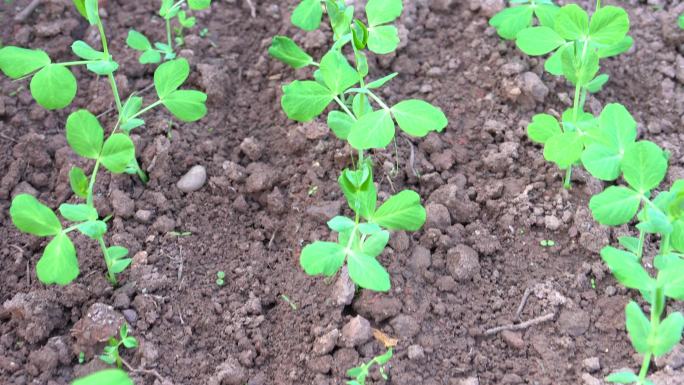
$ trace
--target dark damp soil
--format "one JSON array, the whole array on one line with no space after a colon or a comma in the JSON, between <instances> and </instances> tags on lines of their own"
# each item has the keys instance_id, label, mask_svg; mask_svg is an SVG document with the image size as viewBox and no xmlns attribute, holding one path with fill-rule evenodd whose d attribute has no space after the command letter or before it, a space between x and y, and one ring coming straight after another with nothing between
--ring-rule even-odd
<instances>
[{"instance_id":1,"label":"dark damp soil","mask_svg":"<svg viewBox=\"0 0 684 385\"><path fill-rule=\"evenodd\" d=\"M198 15L198 27L191 31L180 55L189 59L194 69L188 84L209 94L209 116L193 125L176 123L163 111L154 112L135 136L140 162L152 178L146 187L132 177L102 175L97 184L97 204L103 215L113 213L108 241L128 247L135 261L114 289L105 281L100 251L86 239L76 238L82 275L68 287L46 287L37 281L34 268L44 241L19 233L10 223L8 210L12 196L28 191L53 208L72 200L67 177L71 165L82 163L68 148L62 130L67 114L77 108L89 108L111 127L113 105L107 83L84 71L76 72L81 84L76 102L64 112L46 112L32 101L25 81L0 80L0 384L61 384L105 366L95 357L107 332L125 317L142 346L123 356L137 371L132 372L137 385L152 384L343 384L345 370L382 352L382 346L349 321L358 314L399 342L389 368L390 384L600 384L600 378L617 369L639 365L624 329L623 307L633 295L617 285L601 262L597 250L627 229L609 230L593 223L586 201L603 186L577 171L572 190L563 190L560 172L545 162L539 148L525 139L525 126L535 112L565 110L571 100L570 87L543 72L542 61L522 56L510 43L501 42L486 22L502 5L502 1L407 0L399 26L404 42L396 54L371 60L373 74L401 73L381 94L391 102L418 96L442 107L451 121L446 131L420 140L398 137L397 148L375 153L378 188L383 199L399 189L412 188L423 196L429 212L428 224L419 233L396 233L381 259L392 275L390 294L357 293L351 305L343 304L345 278L327 280L305 276L298 264L298 253L305 243L330 236L324 221L347 209L336 183L338 172L347 165L350 151L328 132L322 121L300 125L286 119L279 106L280 84L309 74L293 71L268 58L266 51L273 34L290 34L317 57L324 52L330 32L300 33L288 23L295 1L253 0L257 17L251 18L248 0L222 0ZM684 8L678 1L620 2L630 12L635 48L621 58L606 60L604 70L612 77L605 90L587 101L594 114L611 101L625 104L639 123L640 133L672 152L669 182L684 176L681 123L684 116L684 33L675 28L675 18ZM97 45L97 34L72 9L69 0L44 1L23 23L12 20L30 1L16 0L0 4L0 36L5 44L44 48L55 60L73 60L68 47L75 38ZM164 26L154 15L156 2L108 0L103 17L116 59L123 65L117 76L125 95L150 85L152 68L137 64L135 55L122 44L130 27L161 40ZM209 178L202 189L185 195L175 186L180 177L197 164L205 167ZM482 336L488 328L548 315L554 318L521 331ZM657 375L663 383L682 384L681 360L664 360ZM218 270L226 272L225 286L215 284ZM524 292L531 293L520 314L516 314ZM362 337L356 345L348 343L350 333ZM540 240L554 240L554 247L541 247ZM371 383L383 383L376 372Z\"/></svg>"}]
</instances>

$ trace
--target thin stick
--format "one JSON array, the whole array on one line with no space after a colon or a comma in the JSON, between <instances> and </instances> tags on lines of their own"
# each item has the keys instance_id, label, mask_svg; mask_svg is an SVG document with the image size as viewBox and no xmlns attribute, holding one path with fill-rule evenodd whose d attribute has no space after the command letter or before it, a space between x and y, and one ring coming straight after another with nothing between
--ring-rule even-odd
<instances>
[{"instance_id":1,"label":"thin stick","mask_svg":"<svg viewBox=\"0 0 684 385\"><path fill-rule=\"evenodd\" d=\"M18 22L22 22L31 15L34 10L41 4L42 0L32 0L27 7L20 12L14 17L14 21Z\"/></svg>"},{"instance_id":2,"label":"thin stick","mask_svg":"<svg viewBox=\"0 0 684 385\"><path fill-rule=\"evenodd\" d=\"M521 302L516 312L515 319L520 321L520 317L523 310L531 293L531 291L529 287L525 289Z\"/></svg>"},{"instance_id":3,"label":"thin stick","mask_svg":"<svg viewBox=\"0 0 684 385\"><path fill-rule=\"evenodd\" d=\"M250 8L250 13L252 18L256 18L256 10L251 0L246 0L247 3Z\"/></svg>"},{"instance_id":4,"label":"thin stick","mask_svg":"<svg viewBox=\"0 0 684 385\"><path fill-rule=\"evenodd\" d=\"M490 336L506 330L521 330L550 320L555 317L555 313L550 313L524 322L517 324L511 324L500 326L486 330L482 335Z\"/></svg>"},{"instance_id":5,"label":"thin stick","mask_svg":"<svg viewBox=\"0 0 684 385\"><path fill-rule=\"evenodd\" d=\"M127 368L131 373L139 373L152 375L158 379L162 384L165 380L156 370L139 368L136 369L131 366L125 359L121 358L121 361Z\"/></svg>"},{"instance_id":6,"label":"thin stick","mask_svg":"<svg viewBox=\"0 0 684 385\"><path fill-rule=\"evenodd\" d=\"M13 138L8 136L3 133L0 133L0 137L1 137L12 142L17 143L19 142Z\"/></svg>"}]
</instances>

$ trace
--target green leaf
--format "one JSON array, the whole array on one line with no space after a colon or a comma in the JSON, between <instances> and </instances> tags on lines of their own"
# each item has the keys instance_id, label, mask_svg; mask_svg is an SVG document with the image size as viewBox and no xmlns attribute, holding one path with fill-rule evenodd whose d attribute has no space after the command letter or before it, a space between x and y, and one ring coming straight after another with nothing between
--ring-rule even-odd
<instances>
[{"instance_id":1,"label":"green leaf","mask_svg":"<svg viewBox=\"0 0 684 385\"><path fill-rule=\"evenodd\" d=\"M363 244L361 248L361 252L365 255L372 257L376 257L382 253L386 246L389 240L389 232L385 231L379 231L368 237Z\"/></svg>"},{"instance_id":2,"label":"green leaf","mask_svg":"<svg viewBox=\"0 0 684 385\"><path fill-rule=\"evenodd\" d=\"M30 90L34 98L40 105L49 110L61 109L69 105L75 97L77 89L77 84L76 79L70 70L65 67L60 65L50 64L43 68L34 75L30 83Z\"/></svg>"},{"instance_id":3,"label":"green leaf","mask_svg":"<svg viewBox=\"0 0 684 385\"><path fill-rule=\"evenodd\" d=\"M70 283L78 276L79 272L78 262L76 256L76 252L73 244L67 235L59 233L49 242L44 251L42 256L36 265L36 269L37 275L40 281L45 284L52 284L65 285Z\"/></svg>"},{"instance_id":4,"label":"green leaf","mask_svg":"<svg viewBox=\"0 0 684 385\"><path fill-rule=\"evenodd\" d=\"M366 54L360 51L356 51L355 56L357 71L360 77L363 78L368 75L369 69Z\"/></svg>"},{"instance_id":5,"label":"green leaf","mask_svg":"<svg viewBox=\"0 0 684 385\"><path fill-rule=\"evenodd\" d=\"M142 109L143 98L138 96L132 96L127 99L122 108L121 114L122 116L122 121L125 122L129 120L137 113Z\"/></svg>"},{"instance_id":6,"label":"green leaf","mask_svg":"<svg viewBox=\"0 0 684 385\"><path fill-rule=\"evenodd\" d=\"M665 296L677 300L684 300L684 274L681 273L684 271L684 260L680 257L670 254L667 261L662 260L659 262L666 262L657 267L662 270L659 272L658 279L659 283L662 283Z\"/></svg>"},{"instance_id":7,"label":"green leaf","mask_svg":"<svg viewBox=\"0 0 684 385\"><path fill-rule=\"evenodd\" d=\"M670 239L671 239L671 243L674 248L675 249L680 252L684 252L684 220L679 219L673 223L673 230Z\"/></svg>"},{"instance_id":8,"label":"green leaf","mask_svg":"<svg viewBox=\"0 0 684 385\"><path fill-rule=\"evenodd\" d=\"M366 114L358 119L352 127L348 137L349 144L357 150L364 150L374 148L381 149L386 147L391 141L395 134L395 128L394 123L388 110L383 109Z\"/></svg>"},{"instance_id":9,"label":"green leaf","mask_svg":"<svg viewBox=\"0 0 684 385\"><path fill-rule=\"evenodd\" d=\"M659 210L650 207L646 207L644 211L645 216L642 220L637 226L638 229L647 233L655 233L659 234L664 235L670 234L673 230L672 224L666 214Z\"/></svg>"},{"instance_id":10,"label":"green leaf","mask_svg":"<svg viewBox=\"0 0 684 385\"><path fill-rule=\"evenodd\" d=\"M601 224L611 226L617 226L628 223L636 214L639 208L641 198L638 193L628 188L620 186L610 186L601 193L592 197L589 203L589 207L595 220Z\"/></svg>"},{"instance_id":11,"label":"green leaf","mask_svg":"<svg viewBox=\"0 0 684 385\"><path fill-rule=\"evenodd\" d=\"M605 58L609 57L616 56L623 53L628 51L633 45L633 38L629 36L625 36L621 41L615 44L608 46L602 46L598 47L597 53L600 58Z\"/></svg>"},{"instance_id":12,"label":"green leaf","mask_svg":"<svg viewBox=\"0 0 684 385\"><path fill-rule=\"evenodd\" d=\"M207 113L206 103L207 95L202 92L194 90L178 90L172 92L162 100L162 104L178 119L185 122L194 122L204 117Z\"/></svg>"},{"instance_id":13,"label":"green leaf","mask_svg":"<svg viewBox=\"0 0 684 385\"><path fill-rule=\"evenodd\" d=\"M321 59L320 66L321 75L327 87L335 94L340 94L352 86L359 82L359 75L351 66L341 52L335 50L331 50Z\"/></svg>"},{"instance_id":14,"label":"green leaf","mask_svg":"<svg viewBox=\"0 0 684 385\"><path fill-rule=\"evenodd\" d=\"M637 303L632 300L626 307L625 314L626 312L626 325L632 344L636 351L642 354L648 353L650 351L650 347L648 339L651 329L650 323Z\"/></svg>"},{"instance_id":15,"label":"green leaf","mask_svg":"<svg viewBox=\"0 0 684 385\"><path fill-rule=\"evenodd\" d=\"M582 137L575 132L567 132L551 137L545 143L543 154L546 160L556 163L559 168L563 170L571 166L575 163L580 160L584 146Z\"/></svg>"},{"instance_id":16,"label":"green leaf","mask_svg":"<svg viewBox=\"0 0 684 385\"><path fill-rule=\"evenodd\" d=\"M362 223L358 225L358 227L359 232L363 235L372 235L381 231L382 231L382 228L378 225L374 223Z\"/></svg>"},{"instance_id":17,"label":"green leaf","mask_svg":"<svg viewBox=\"0 0 684 385\"><path fill-rule=\"evenodd\" d=\"M637 134L636 126L636 122L627 109L622 104L612 103L604 107L599 117L600 130L604 133L604 143L619 151L624 150L633 143L635 142Z\"/></svg>"},{"instance_id":18,"label":"green leaf","mask_svg":"<svg viewBox=\"0 0 684 385\"><path fill-rule=\"evenodd\" d=\"M585 168L591 175L600 180L611 181L618 178L621 170L620 165L622 157L620 152L617 152L611 148L601 144L592 144L586 148L581 157L582 163Z\"/></svg>"},{"instance_id":19,"label":"green leaf","mask_svg":"<svg viewBox=\"0 0 684 385\"><path fill-rule=\"evenodd\" d=\"M366 5L366 14L369 27L372 27L391 22L398 18L401 15L403 7L401 0L369 0Z\"/></svg>"},{"instance_id":20,"label":"green leaf","mask_svg":"<svg viewBox=\"0 0 684 385\"><path fill-rule=\"evenodd\" d=\"M546 114L537 114L532 118L532 122L528 125L527 130L528 137L533 141L539 143L545 143L552 137L562 133L558 120L553 116Z\"/></svg>"},{"instance_id":21,"label":"green leaf","mask_svg":"<svg viewBox=\"0 0 684 385\"><path fill-rule=\"evenodd\" d=\"M382 87L385 84L389 81L396 77L399 74L396 72L393 73L384 77L371 82L366 85L367 90L368 89L374 89Z\"/></svg>"},{"instance_id":22,"label":"green leaf","mask_svg":"<svg viewBox=\"0 0 684 385\"><path fill-rule=\"evenodd\" d=\"M426 211L420 202L420 197L416 192L409 190L404 190L397 194L392 196L379 207L372 217L372 221L389 230L399 230L416 231L422 227L426 219Z\"/></svg>"},{"instance_id":23,"label":"green leaf","mask_svg":"<svg viewBox=\"0 0 684 385\"><path fill-rule=\"evenodd\" d=\"M195 10L203 10L209 8L211 4L211 0L188 0L188 5L190 9Z\"/></svg>"},{"instance_id":24,"label":"green leaf","mask_svg":"<svg viewBox=\"0 0 684 385\"><path fill-rule=\"evenodd\" d=\"M357 50L357 52L366 48L368 39L368 28L364 23L359 20L354 20L354 24L353 24L351 29L352 33L353 43Z\"/></svg>"},{"instance_id":25,"label":"green leaf","mask_svg":"<svg viewBox=\"0 0 684 385\"><path fill-rule=\"evenodd\" d=\"M117 174L123 173L129 163L135 156L135 148L131 139L126 134L116 133L110 136L105 142L100 156L100 160L104 167L108 169L111 172Z\"/></svg>"},{"instance_id":26,"label":"green leaf","mask_svg":"<svg viewBox=\"0 0 684 385\"><path fill-rule=\"evenodd\" d=\"M85 0L72 0L73 3L77 11L87 20L87 18L85 6Z\"/></svg>"},{"instance_id":27,"label":"green leaf","mask_svg":"<svg viewBox=\"0 0 684 385\"><path fill-rule=\"evenodd\" d=\"M283 109L289 118L301 122L307 122L321 114L334 98L334 93L315 81L302 81L296 80L291 83L283 87L283 95L281 100L281 104Z\"/></svg>"},{"instance_id":28,"label":"green leaf","mask_svg":"<svg viewBox=\"0 0 684 385\"><path fill-rule=\"evenodd\" d=\"M338 271L343 264L345 259L345 248L337 243L329 242L322 242L318 241L304 247L301 252L300 259L300 264L307 274L312 275L319 275L332 276Z\"/></svg>"},{"instance_id":29,"label":"green leaf","mask_svg":"<svg viewBox=\"0 0 684 385\"><path fill-rule=\"evenodd\" d=\"M4 74L12 79L18 79L44 67L52 63L49 57L43 50L34 50L12 46L0 47L0 69Z\"/></svg>"},{"instance_id":30,"label":"green leaf","mask_svg":"<svg viewBox=\"0 0 684 385\"><path fill-rule=\"evenodd\" d=\"M362 93L359 93L354 96L352 103L352 111L357 118L359 118L369 113L374 111L370 103L368 96Z\"/></svg>"},{"instance_id":31,"label":"green leaf","mask_svg":"<svg viewBox=\"0 0 684 385\"><path fill-rule=\"evenodd\" d=\"M589 27L589 36L592 41L600 44L607 45L615 44L623 40L629 30L630 24L627 12L621 8L613 6L603 6L592 15Z\"/></svg>"},{"instance_id":32,"label":"green leaf","mask_svg":"<svg viewBox=\"0 0 684 385\"><path fill-rule=\"evenodd\" d=\"M684 29L684 13L680 15L678 19L678 26L681 28L679 29Z\"/></svg>"},{"instance_id":33,"label":"green leaf","mask_svg":"<svg viewBox=\"0 0 684 385\"><path fill-rule=\"evenodd\" d=\"M328 125L338 139L346 140L348 136L355 121L352 117L347 114L336 110L332 111L328 114L327 123Z\"/></svg>"},{"instance_id":34,"label":"green leaf","mask_svg":"<svg viewBox=\"0 0 684 385\"><path fill-rule=\"evenodd\" d=\"M643 291L650 291L655 285L655 281L642 266L635 255L631 253L608 246L601 249L601 257L608 266L617 280L626 287Z\"/></svg>"},{"instance_id":35,"label":"green leaf","mask_svg":"<svg viewBox=\"0 0 684 385\"><path fill-rule=\"evenodd\" d=\"M122 341L123 345L128 349L132 349L138 347L138 343L136 339L132 337L128 337L124 339L122 339Z\"/></svg>"},{"instance_id":36,"label":"green leaf","mask_svg":"<svg viewBox=\"0 0 684 385\"><path fill-rule=\"evenodd\" d=\"M551 4L541 4L537 3L536 7L534 8L534 12L539 21L539 25L553 28L555 25L555 19L557 16L560 9L558 6Z\"/></svg>"},{"instance_id":37,"label":"green leaf","mask_svg":"<svg viewBox=\"0 0 684 385\"><path fill-rule=\"evenodd\" d=\"M195 26L196 22L196 18L194 17L189 17L188 19L186 12L184 11L179 11L178 16L178 20L180 25L185 28L191 28Z\"/></svg>"},{"instance_id":38,"label":"green leaf","mask_svg":"<svg viewBox=\"0 0 684 385\"><path fill-rule=\"evenodd\" d=\"M130 48L143 52L147 51L152 49L152 45L147 37L141 33L131 29L128 33L126 43Z\"/></svg>"},{"instance_id":39,"label":"green leaf","mask_svg":"<svg viewBox=\"0 0 684 385\"><path fill-rule=\"evenodd\" d=\"M617 372L619 373L614 373L606 377L606 381L614 383L627 384L637 383L640 380L636 374L629 372Z\"/></svg>"},{"instance_id":40,"label":"green leaf","mask_svg":"<svg viewBox=\"0 0 684 385\"><path fill-rule=\"evenodd\" d=\"M104 131L96 117L87 110L79 110L69 115L66 125L66 138L68 143L75 153L83 157L90 159L97 159L102 151L104 136Z\"/></svg>"},{"instance_id":41,"label":"green leaf","mask_svg":"<svg viewBox=\"0 0 684 385\"><path fill-rule=\"evenodd\" d=\"M115 274L119 274L125 270L132 262L132 258L121 258L123 259L118 259L113 262L109 270L113 273Z\"/></svg>"},{"instance_id":42,"label":"green leaf","mask_svg":"<svg viewBox=\"0 0 684 385\"><path fill-rule=\"evenodd\" d=\"M185 81L188 78L190 69L187 60L183 58L169 61L160 65L156 70L154 74L154 82L155 88L160 99L163 99L179 88Z\"/></svg>"},{"instance_id":43,"label":"green leaf","mask_svg":"<svg viewBox=\"0 0 684 385\"><path fill-rule=\"evenodd\" d=\"M133 381L129 377L127 373L120 369L105 369L81 378L74 381L71 385L134 385Z\"/></svg>"},{"instance_id":44,"label":"green leaf","mask_svg":"<svg viewBox=\"0 0 684 385\"><path fill-rule=\"evenodd\" d=\"M346 7L343 2L341 3L336 3L336 0L326 0L326 7L334 34L333 38L336 42L343 36L351 32L351 25L354 14L354 7L352 6Z\"/></svg>"},{"instance_id":45,"label":"green leaf","mask_svg":"<svg viewBox=\"0 0 684 385\"><path fill-rule=\"evenodd\" d=\"M86 67L90 71L102 76L111 74L118 69L118 63L110 60L103 60L93 63L87 64Z\"/></svg>"},{"instance_id":46,"label":"green leaf","mask_svg":"<svg viewBox=\"0 0 684 385\"><path fill-rule=\"evenodd\" d=\"M78 196L82 198L86 198L88 191L89 181L84 172L81 168L77 167L72 167L69 174L70 184L73 192Z\"/></svg>"},{"instance_id":47,"label":"green leaf","mask_svg":"<svg viewBox=\"0 0 684 385\"><path fill-rule=\"evenodd\" d=\"M604 85L608 82L609 78L609 75L605 74L601 74L595 78L585 86L590 93L596 93L602 90Z\"/></svg>"},{"instance_id":48,"label":"green leaf","mask_svg":"<svg viewBox=\"0 0 684 385\"><path fill-rule=\"evenodd\" d=\"M582 161L585 168L595 177L602 180L616 180L620 175L623 156L627 147L634 143L637 134L635 121L625 107L619 104L609 104L604 109L599 118L599 128L588 132L594 143L588 146L582 156Z\"/></svg>"},{"instance_id":49,"label":"green leaf","mask_svg":"<svg viewBox=\"0 0 684 385\"><path fill-rule=\"evenodd\" d=\"M146 51L140 55L139 60L140 64L150 64L159 63L161 60L161 53L153 49L149 49L151 50Z\"/></svg>"},{"instance_id":50,"label":"green leaf","mask_svg":"<svg viewBox=\"0 0 684 385\"><path fill-rule=\"evenodd\" d=\"M99 60L104 58L104 53L96 50L83 41L79 40L73 43L71 47L74 54L79 57L86 60Z\"/></svg>"},{"instance_id":51,"label":"green leaf","mask_svg":"<svg viewBox=\"0 0 684 385\"><path fill-rule=\"evenodd\" d=\"M345 169L337 180L351 209L365 219L369 220L375 211L377 203L377 194L373 180L373 175L371 166L366 162L358 166L360 170L354 171Z\"/></svg>"},{"instance_id":52,"label":"green leaf","mask_svg":"<svg viewBox=\"0 0 684 385\"><path fill-rule=\"evenodd\" d=\"M587 12L577 5L575 4L570 4L562 7L559 12L556 18L555 25L556 32L564 39L574 41L581 40L589 34L589 22Z\"/></svg>"},{"instance_id":53,"label":"green leaf","mask_svg":"<svg viewBox=\"0 0 684 385\"><path fill-rule=\"evenodd\" d=\"M302 0L298 6L297 6L292 14L291 19L292 24L306 31L311 31L315 30L319 27L322 17L323 12L320 0Z\"/></svg>"},{"instance_id":54,"label":"green leaf","mask_svg":"<svg viewBox=\"0 0 684 385\"><path fill-rule=\"evenodd\" d=\"M97 211L94 207L84 204L65 204L60 204L59 210L60 214L66 219L73 222L79 222L98 219L98 215Z\"/></svg>"},{"instance_id":55,"label":"green leaf","mask_svg":"<svg viewBox=\"0 0 684 385\"><path fill-rule=\"evenodd\" d=\"M101 237L106 233L107 229L106 223L102 221L98 220L92 220L81 223L76 228L83 234L93 239L97 239Z\"/></svg>"},{"instance_id":56,"label":"green leaf","mask_svg":"<svg viewBox=\"0 0 684 385\"><path fill-rule=\"evenodd\" d=\"M349 255L347 263L350 279L361 287L367 289L380 292L388 292L391 286L389 275L382 265L373 257L353 251Z\"/></svg>"},{"instance_id":57,"label":"green leaf","mask_svg":"<svg viewBox=\"0 0 684 385\"><path fill-rule=\"evenodd\" d=\"M99 0L85 0L85 7L86 19L89 21L90 25L95 25L100 22L99 9Z\"/></svg>"},{"instance_id":58,"label":"green leaf","mask_svg":"<svg viewBox=\"0 0 684 385\"><path fill-rule=\"evenodd\" d=\"M562 76L563 74L562 58L564 52L570 45L566 43L560 47L545 61L544 66L545 70L550 73L556 76Z\"/></svg>"},{"instance_id":59,"label":"green leaf","mask_svg":"<svg viewBox=\"0 0 684 385\"><path fill-rule=\"evenodd\" d=\"M627 236L620 236L622 237L618 237L619 244L625 248L630 252L636 255L639 251L639 239L635 237Z\"/></svg>"},{"instance_id":60,"label":"green leaf","mask_svg":"<svg viewBox=\"0 0 684 385\"><path fill-rule=\"evenodd\" d=\"M61 224L59 220L52 210L38 201L35 197L27 194L18 194L12 201L10 209L10 215L13 223L20 231L38 236L49 236L59 234L62 230Z\"/></svg>"},{"instance_id":61,"label":"green leaf","mask_svg":"<svg viewBox=\"0 0 684 385\"><path fill-rule=\"evenodd\" d=\"M381 26L377 26L368 28L368 41L367 43L369 50L377 54L387 54L396 50L400 42L397 28L392 25L385 25Z\"/></svg>"},{"instance_id":62,"label":"green leaf","mask_svg":"<svg viewBox=\"0 0 684 385\"><path fill-rule=\"evenodd\" d=\"M662 356L670 352L673 348L676 345L681 341L684 328L684 317L679 311L671 314L663 320L659 327L656 335L652 343L653 354L657 357Z\"/></svg>"},{"instance_id":63,"label":"green leaf","mask_svg":"<svg viewBox=\"0 0 684 385\"><path fill-rule=\"evenodd\" d=\"M331 230L338 232L342 232L354 228L355 223L352 219L342 216L336 216L326 223Z\"/></svg>"},{"instance_id":64,"label":"green leaf","mask_svg":"<svg viewBox=\"0 0 684 385\"><path fill-rule=\"evenodd\" d=\"M534 11L532 7L526 6L518 6L506 8L498 13L490 19L489 24L496 29L499 36L507 40L515 40L519 32L531 25Z\"/></svg>"},{"instance_id":65,"label":"green leaf","mask_svg":"<svg viewBox=\"0 0 684 385\"><path fill-rule=\"evenodd\" d=\"M562 37L551 28L542 26L538 27L532 27L524 29L517 34L516 40L516 44L520 50L529 55L534 56L538 56L547 54L557 49L566 42Z\"/></svg>"},{"instance_id":66,"label":"green leaf","mask_svg":"<svg viewBox=\"0 0 684 385\"><path fill-rule=\"evenodd\" d=\"M313 63L313 58L303 50L291 39L284 36L275 36L273 39L268 51L271 56L297 69L305 67Z\"/></svg>"},{"instance_id":67,"label":"green leaf","mask_svg":"<svg viewBox=\"0 0 684 385\"><path fill-rule=\"evenodd\" d=\"M392 107L391 110L401 130L412 136L421 137L425 136L431 131L441 132L447 126L448 122L446 117L442 110L422 100L413 99L400 102Z\"/></svg>"},{"instance_id":68,"label":"green leaf","mask_svg":"<svg viewBox=\"0 0 684 385\"><path fill-rule=\"evenodd\" d=\"M654 143L649 141L639 141L626 148L622 163L622 169L625 181L633 188L643 194L651 190L659 185L665 177L667 171L668 163L666 156L662 149Z\"/></svg>"}]
</instances>

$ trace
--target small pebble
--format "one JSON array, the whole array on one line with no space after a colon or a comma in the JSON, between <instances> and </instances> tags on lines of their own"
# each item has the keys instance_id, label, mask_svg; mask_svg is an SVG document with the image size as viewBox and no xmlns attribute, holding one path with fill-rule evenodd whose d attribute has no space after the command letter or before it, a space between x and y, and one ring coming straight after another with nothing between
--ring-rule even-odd
<instances>
[{"instance_id":1,"label":"small pebble","mask_svg":"<svg viewBox=\"0 0 684 385\"><path fill-rule=\"evenodd\" d=\"M186 193L188 193L196 191L203 187L207 179L207 175L205 167L200 165L196 165L191 168L186 174L181 177L177 184L178 189Z\"/></svg>"}]
</instances>

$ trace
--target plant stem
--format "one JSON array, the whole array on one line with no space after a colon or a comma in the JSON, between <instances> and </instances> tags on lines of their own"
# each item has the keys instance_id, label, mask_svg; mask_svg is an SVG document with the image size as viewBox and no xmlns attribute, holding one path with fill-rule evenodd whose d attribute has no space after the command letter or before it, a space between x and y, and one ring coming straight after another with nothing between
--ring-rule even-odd
<instances>
[{"instance_id":1,"label":"plant stem","mask_svg":"<svg viewBox=\"0 0 684 385\"><path fill-rule=\"evenodd\" d=\"M107 248L103 238L102 236L97 238L98 242L98 243L103 253L105 259L107 270L108 279L112 285L116 285L117 281L116 280L115 274L111 271L111 262Z\"/></svg>"},{"instance_id":2,"label":"plant stem","mask_svg":"<svg viewBox=\"0 0 684 385\"><path fill-rule=\"evenodd\" d=\"M571 188L572 166L573 167L571 164L566 170L566 173L564 179L564 188L569 189Z\"/></svg>"},{"instance_id":3,"label":"plant stem","mask_svg":"<svg viewBox=\"0 0 684 385\"><path fill-rule=\"evenodd\" d=\"M98 29L101 39L103 51L107 58L109 54L107 41L103 25L100 19L98 17L98 24L97 22Z\"/></svg>"},{"instance_id":4,"label":"plant stem","mask_svg":"<svg viewBox=\"0 0 684 385\"><path fill-rule=\"evenodd\" d=\"M652 357L652 353L648 352L644 357L641 368L639 374L639 384L643 384L649 369L650 363Z\"/></svg>"},{"instance_id":5,"label":"plant stem","mask_svg":"<svg viewBox=\"0 0 684 385\"><path fill-rule=\"evenodd\" d=\"M640 262L643 257L643 252L645 237L645 233L642 229L639 232L639 239L638 243L637 256Z\"/></svg>"},{"instance_id":6,"label":"plant stem","mask_svg":"<svg viewBox=\"0 0 684 385\"><path fill-rule=\"evenodd\" d=\"M122 105L117 85L114 77L112 73L108 73L108 77L115 101L119 117L119 121L120 120L122 108Z\"/></svg>"},{"instance_id":7,"label":"plant stem","mask_svg":"<svg viewBox=\"0 0 684 385\"><path fill-rule=\"evenodd\" d=\"M82 61L74 61L68 62L54 63L54 65L66 66L70 66L85 65L95 63L99 61L89 60L84 60Z\"/></svg>"},{"instance_id":8,"label":"plant stem","mask_svg":"<svg viewBox=\"0 0 684 385\"><path fill-rule=\"evenodd\" d=\"M86 202L88 206L94 207L93 203L93 199L94 191L93 191L96 178L100 165L100 158L98 158L93 169L89 183L88 187L87 194Z\"/></svg>"},{"instance_id":9,"label":"plant stem","mask_svg":"<svg viewBox=\"0 0 684 385\"><path fill-rule=\"evenodd\" d=\"M665 255L669 253L670 251L670 234L664 234L666 235L662 235L660 246L660 255Z\"/></svg>"},{"instance_id":10,"label":"plant stem","mask_svg":"<svg viewBox=\"0 0 684 385\"><path fill-rule=\"evenodd\" d=\"M170 19L166 18L165 17L166 23L166 31L168 46L173 50L172 40L171 39L171 30Z\"/></svg>"},{"instance_id":11,"label":"plant stem","mask_svg":"<svg viewBox=\"0 0 684 385\"><path fill-rule=\"evenodd\" d=\"M368 90L368 95L370 95L373 100L384 109L388 111L391 109L378 97L372 91Z\"/></svg>"},{"instance_id":12,"label":"plant stem","mask_svg":"<svg viewBox=\"0 0 684 385\"><path fill-rule=\"evenodd\" d=\"M144 108L137 113L130 117L129 120L131 120L138 117L139 116L152 109L161 104L162 104L162 101L160 100L157 101Z\"/></svg>"}]
</instances>

